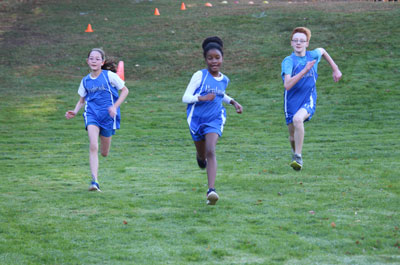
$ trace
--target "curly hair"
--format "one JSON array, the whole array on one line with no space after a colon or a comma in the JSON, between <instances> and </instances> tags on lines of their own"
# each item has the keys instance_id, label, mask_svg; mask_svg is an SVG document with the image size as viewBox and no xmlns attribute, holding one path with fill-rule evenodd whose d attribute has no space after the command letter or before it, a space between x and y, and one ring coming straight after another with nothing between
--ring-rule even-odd
<instances>
[{"instance_id":1,"label":"curly hair","mask_svg":"<svg viewBox=\"0 0 400 265\"><path fill-rule=\"evenodd\" d=\"M223 42L219 37L215 36L213 37L209 37L204 40L202 44L204 59L206 56L208 51L212 49L216 49L220 51L223 57Z\"/></svg>"}]
</instances>

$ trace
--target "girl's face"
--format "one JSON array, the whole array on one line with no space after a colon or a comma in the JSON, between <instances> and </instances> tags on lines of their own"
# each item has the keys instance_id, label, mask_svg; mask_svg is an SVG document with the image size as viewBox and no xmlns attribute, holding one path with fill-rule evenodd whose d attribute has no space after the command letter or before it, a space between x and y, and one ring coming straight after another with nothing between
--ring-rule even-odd
<instances>
[{"instance_id":1,"label":"girl's face","mask_svg":"<svg viewBox=\"0 0 400 265\"><path fill-rule=\"evenodd\" d=\"M302 53L305 53L307 46L308 48L309 43L307 40L307 36L303 33L299 33L299 32L294 34L291 41L291 45L293 48L295 53L303 56L306 55Z\"/></svg>"},{"instance_id":2,"label":"girl's face","mask_svg":"<svg viewBox=\"0 0 400 265\"><path fill-rule=\"evenodd\" d=\"M96 51L92 51L87 59L87 62L92 71L96 71L100 70L102 66L104 63L104 61L100 52Z\"/></svg>"},{"instance_id":3,"label":"girl's face","mask_svg":"<svg viewBox=\"0 0 400 265\"><path fill-rule=\"evenodd\" d=\"M206 57L205 59L208 67L209 72L214 76L219 76L219 71L222 65L223 61L223 57L221 53L218 49L212 49L207 52Z\"/></svg>"}]
</instances>

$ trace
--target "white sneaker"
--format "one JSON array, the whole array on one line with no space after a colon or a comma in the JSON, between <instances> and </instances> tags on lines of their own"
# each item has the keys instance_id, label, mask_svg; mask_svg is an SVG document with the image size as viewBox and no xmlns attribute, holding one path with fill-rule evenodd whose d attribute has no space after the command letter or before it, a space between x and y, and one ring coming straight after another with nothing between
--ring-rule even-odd
<instances>
[{"instance_id":1,"label":"white sneaker","mask_svg":"<svg viewBox=\"0 0 400 265\"><path fill-rule=\"evenodd\" d=\"M218 194L215 191L215 189L209 189L207 193L207 205L215 205L219 198Z\"/></svg>"},{"instance_id":2,"label":"white sneaker","mask_svg":"<svg viewBox=\"0 0 400 265\"><path fill-rule=\"evenodd\" d=\"M100 188L98 183L94 181L92 181L90 186L89 187L89 191L96 191L101 192Z\"/></svg>"}]
</instances>

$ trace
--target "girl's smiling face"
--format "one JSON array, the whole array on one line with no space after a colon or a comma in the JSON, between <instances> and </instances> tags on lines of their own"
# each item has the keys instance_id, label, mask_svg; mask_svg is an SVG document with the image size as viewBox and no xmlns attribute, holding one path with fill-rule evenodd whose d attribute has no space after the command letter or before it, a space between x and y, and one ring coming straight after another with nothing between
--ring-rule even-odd
<instances>
[{"instance_id":1,"label":"girl's smiling face","mask_svg":"<svg viewBox=\"0 0 400 265\"><path fill-rule=\"evenodd\" d=\"M219 76L219 71L222 65L223 61L223 57L221 53L218 49L210 49L207 53L205 58L208 68L209 72L215 77Z\"/></svg>"},{"instance_id":2,"label":"girl's smiling face","mask_svg":"<svg viewBox=\"0 0 400 265\"><path fill-rule=\"evenodd\" d=\"M92 71L96 71L101 70L101 68L104 63L104 61L100 52L96 51L92 51L87 59L87 62Z\"/></svg>"}]
</instances>

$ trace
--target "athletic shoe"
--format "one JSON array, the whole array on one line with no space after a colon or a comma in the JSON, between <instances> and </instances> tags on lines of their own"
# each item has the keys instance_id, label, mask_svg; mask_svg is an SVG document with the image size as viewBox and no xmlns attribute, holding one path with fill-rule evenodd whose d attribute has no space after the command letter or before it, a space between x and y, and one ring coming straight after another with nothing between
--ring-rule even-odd
<instances>
[{"instance_id":1,"label":"athletic shoe","mask_svg":"<svg viewBox=\"0 0 400 265\"><path fill-rule=\"evenodd\" d=\"M299 171L302 169L303 162L302 159L301 155L297 154L295 154L294 153L292 161L293 160L290 164L290 165L294 170Z\"/></svg>"},{"instance_id":2,"label":"athletic shoe","mask_svg":"<svg viewBox=\"0 0 400 265\"><path fill-rule=\"evenodd\" d=\"M101 192L100 188L98 183L94 181L92 181L90 187L89 186L89 191L97 191Z\"/></svg>"},{"instance_id":3,"label":"athletic shoe","mask_svg":"<svg viewBox=\"0 0 400 265\"><path fill-rule=\"evenodd\" d=\"M207 205L215 205L219 198L219 197L214 188L210 188L209 190L208 188L207 197Z\"/></svg>"},{"instance_id":4,"label":"athletic shoe","mask_svg":"<svg viewBox=\"0 0 400 265\"><path fill-rule=\"evenodd\" d=\"M201 169L205 169L207 166L207 160L201 160L197 155L196 157L198 165Z\"/></svg>"}]
</instances>

